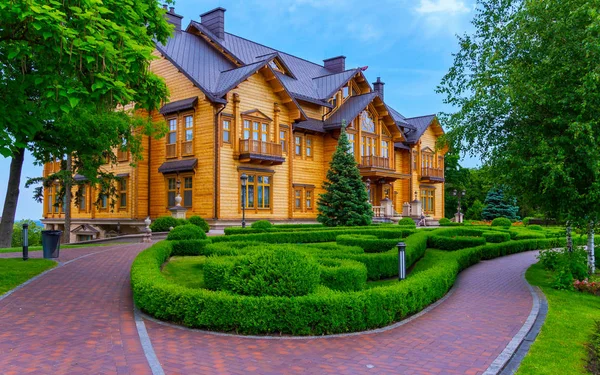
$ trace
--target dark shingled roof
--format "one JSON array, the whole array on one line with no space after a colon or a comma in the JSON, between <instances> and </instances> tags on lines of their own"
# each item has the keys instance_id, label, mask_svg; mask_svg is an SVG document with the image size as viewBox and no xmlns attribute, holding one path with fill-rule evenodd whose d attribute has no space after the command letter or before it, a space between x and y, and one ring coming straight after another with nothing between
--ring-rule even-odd
<instances>
[{"instance_id":1,"label":"dark shingled roof","mask_svg":"<svg viewBox=\"0 0 600 375\"><path fill-rule=\"evenodd\" d=\"M158 172L165 174L167 173L184 172L193 171L197 164L198 160L196 157L192 159L185 159L173 161L169 161L164 163L158 168Z\"/></svg>"},{"instance_id":2,"label":"dark shingled roof","mask_svg":"<svg viewBox=\"0 0 600 375\"><path fill-rule=\"evenodd\" d=\"M433 115L429 115L411 118L406 118L406 121L416 129L406 133L407 141L409 143L416 143L422 135L432 122L437 115L431 114Z\"/></svg>"},{"instance_id":3,"label":"dark shingled roof","mask_svg":"<svg viewBox=\"0 0 600 375\"><path fill-rule=\"evenodd\" d=\"M294 129L303 129L312 131L316 132L325 133L325 131L323 121L316 119L309 118L305 121L299 122L294 125Z\"/></svg>"},{"instance_id":4,"label":"dark shingled roof","mask_svg":"<svg viewBox=\"0 0 600 375\"><path fill-rule=\"evenodd\" d=\"M181 111L186 110L193 109L196 104L198 100L198 96L171 102L165 105L158 111L164 115Z\"/></svg>"},{"instance_id":5,"label":"dark shingled roof","mask_svg":"<svg viewBox=\"0 0 600 375\"><path fill-rule=\"evenodd\" d=\"M374 92L369 93L356 96L352 96L346 100L336 112L325 121L324 126L326 130L333 129L341 126L342 122L345 120L347 124L354 120L368 105L378 94Z\"/></svg>"},{"instance_id":6,"label":"dark shingled roof","mask_svg":"<svg viewBox=\"0 0 600 375\"><path fill-rule=\"evenodd\" d=\"M395 148L400 149L410 150L410 147L405 144L406 143L400 142L395 142L394 145Z\"/></svg>"}]
</instances>

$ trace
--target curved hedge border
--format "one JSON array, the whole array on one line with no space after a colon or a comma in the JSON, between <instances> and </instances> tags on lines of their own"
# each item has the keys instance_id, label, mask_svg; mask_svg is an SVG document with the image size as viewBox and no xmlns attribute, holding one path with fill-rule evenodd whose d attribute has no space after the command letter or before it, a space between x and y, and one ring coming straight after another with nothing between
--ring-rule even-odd
<instances>
[{"instance_id":1,"label":"curved hedge border","mask_svg":"<svg viewBox=\"0 0 600 375\"><path fill-rule=\"evenodd\" d=\"M330 242L334 242L339 234L356 234L375 235L379 237L388 239L406 237L416 232L413 230L395 227L387 228L376 228L364 227L361 229L357 228L347 229L339 229L285 232L270 232L250 234L246 234L212 237L213 243L217 242L240 241L257 241L267 243L303 243Z\"/></svg>"},{"instance_id":2,"label":"curved hedge border","mask_svg":"<svg viewBox=\"0 0 600 375\"><path fill-rule=\"evenodd\" d=\"M486 243L486 239L482 237L472 237L462 236L450 237L439 235L430 235L428 242L428 246L435 249L453 251L483 245Z\"/></svg>"},{"instance_id":3,"label":"curved hedge border","mask_svg":"<svg viewBox=\"0 0 600 375\"><path fill-rule=\"evenodd\" d=\"M346 226L328 227L321 224L287 224L273 225L270 227L261 228L251 227L241 228L243 227L228 227L224 229L225 235L236 235L247 234L266 233L289 232L322 231L348 229L359 230L363 229L365 230L389 227L393 228L396 226L392 224L379 224L378 223L365 226Z\"/></svg>"},{"instance_id":4,"label":"curved hedge border","mask_svg":"<svg viewBox=\"0 0 600 375\"><path fill-rule=\"evenodd\" d=\"M347 246L357 246L363 249L367 253L377 253L384 252L388 251L396 246L401 239L381 239L376 236L372 235L340 235L336 237L336 243L340 245Z\"/></svg>"}]
</instances>

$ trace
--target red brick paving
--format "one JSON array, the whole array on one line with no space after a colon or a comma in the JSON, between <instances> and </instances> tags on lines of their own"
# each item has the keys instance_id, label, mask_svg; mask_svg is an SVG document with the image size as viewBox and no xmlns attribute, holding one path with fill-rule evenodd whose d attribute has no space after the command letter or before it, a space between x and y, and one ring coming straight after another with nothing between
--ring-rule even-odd
<instances>
[{"instance_id":1,"label":"red brick paving","mask_svg":"<svg viewBox=\"0 0 600 375\"><path fill-rule=\"evenodd\" d=\"M528 252L481 263L464 271L459 277L457 290L445 302L426 314L398 328L380 333L358 336L305 340L276 340L218 336L196 331L183 330L146 321L146 325L156 353L167 374L371 374L427 375L432 374L482 374L501 352L523 325L532 308L532 297L521 275L535 261L534 252Z\"/></svg>"},{"instance_id":2,"label":"red brick paving","mask_svg":"<svg viewBox=\"0 0 600 375\"><path fill-rule=\"evenodd\" d=\"M304 340L275 340L217 336L201 332L178 329L146 321L149 334L158 357L167 374L401 374L480 374L485 370L522 326L532 308L532 298L521 274L535 260L534 253L524 253L481 263L465 271L460 275L455 293L435 309L405 325L386 332L359 336ZM134 323L129 278L130 263L145 244L62 250L60 262L91 254L53 271L0 301L0 374L149 374L150 370L143 353ZM0 254L1 258L19 254ZM41 256L41 252L34 252L33 257Z\"/></svg>"},{"instance_id":3,"label":"red brick paving","mask_svg":"<svg viewBox=\"0 0 600 375\"><path fill-rule=\"evenodd\" d=\"M64 262L89 254L95 254L77 260L54 270L0 301L0 374L151 374L140 344L133 316L131 294L129 286L129 272L131 263L135 257L147 245L135 244L101 247L61 250L60 262ZM31 257L41 257L41 252L30 252ZM19 254L2 254L2 257L19 256Z\"/></svg>"}]
</instances>

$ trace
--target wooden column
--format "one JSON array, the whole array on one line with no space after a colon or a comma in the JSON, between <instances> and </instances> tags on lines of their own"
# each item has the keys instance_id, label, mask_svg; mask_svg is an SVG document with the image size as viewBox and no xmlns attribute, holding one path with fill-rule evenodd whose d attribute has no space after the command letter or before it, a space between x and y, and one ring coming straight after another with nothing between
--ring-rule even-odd
<instances>
[{"instance_id":1,"label":"wooden column","mask_svg":"<svg viewBox=\"0 0 600 375\"><path fill-rule=\"evenodd\" d=\"M241 133L240 129L242 128L241 123L240 112L239 107L240 99L238 93L234 93L232 103L233 101L233 120L231 125L232 129L230 130L231 138L232 136L231 143L232 141L234 155L239 153L239 139L241 139Z\"/></svg>"},{"instance_id":2,"label":"wooden column","mask_svg":"<svg viewBox=\"0 0 600 375\"><path fill-rule=\"evenodd\" d=\"M279 103L274 103L274 136L273 138L275 143L279 144L280 140L280 138L279 134L280 132L279 125L280 119L279 121L280 113Z\"/></svg>"}]
</instances>

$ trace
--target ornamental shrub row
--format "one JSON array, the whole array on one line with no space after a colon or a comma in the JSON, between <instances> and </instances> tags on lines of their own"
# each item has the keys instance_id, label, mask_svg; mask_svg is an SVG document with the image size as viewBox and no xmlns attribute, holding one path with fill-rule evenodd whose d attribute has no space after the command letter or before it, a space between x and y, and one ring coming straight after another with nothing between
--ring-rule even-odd
<instances>
[{"instance_id":1,"label":"ornamental shrub row","mask_svg":"<svg viewBox=\"0 0 600 375\"><path fill-rule=\"evenodd\" d=\"M168 232L172 228L174 228L178 226L183 225L189 224L188 220L182 219L176 219L171 216L165 216L163 217L158 217L151 223L150 228L153 232Z\"/></svg>"},{"instance_id":2,"label":"ornamental shrub row","mask_svg":"<svg viewBox=\"0 0 600 375\"><path fill-rule=\"evenodd\" d=\"M399 220L398 225L408 227L416 228L416 224L414 220L412 218L406 217Z\"/></svg>"},{"instance_id":3,"label":"ornamental shrub row","mask_svg":"<svg viewBox=\"0 0 600 375\"><path fill-rule=\"evenodd\" d=\"M482 237L484 238L487 243L499 243L506 242L511 240L510 234L506 232L492 231L486 231L482 233Z\"/></svg>"},{"instance_id":4,"label":"ornamental shrub row","mask_svg":"<svg viewBox=\"0 0 600 375\"><path fill-rule=\"evenodd\" d=\"M240 227L228 227L224 229L225 235L238 235L247 234L266 233L289 232L323 231L336 231L345 229L358 230L369 230L381 228L398 228L392 225L374 224L367 226L352 226L354 227L347 226L327 227L320 224L290 224L288 225L273 225L270 227L248 227L244 228Z\"/></svg>"},{"instance_id":5,"label":"ornamental shrub row","mask_svg":"<svg viewBox=\"0 0 600 375\"><path fill-rule=\"evenodd\" d=\"M311 231L289 232L262 233L228 236L212 237L213 243L217 242L238 241L257 241L267 243L307 243L330 242L335 241L337 236L343 234L359 234L374 235L380 238L385 238L389 239L396 238L405 237L415 232L409 229L396 227L374 228L365 227L364 229L347 229L327 230Z\"/></svg>"},{"instance_id":6,"label":"ornamental shrub row","mask_svg":"<svg viewBox=\"0 0 600 375\"><path fill-rule=\"evenodd\" d=\"M357 246L363 249L367 253L377 253L389 251L390 249L395 248L400 239L380 239L373 235L354 235L341 235L337 236L336 241L337 244L347 246Z\"/></svg>"},{"instance_id":7,"label":"ornamental shrub row","mask_svg":"<svg viewBox=\"0 0 600 375\"><path fill-rule=\"evenodd\" d=\"M511 236L511 239L516 240L540 239L546 238L546 236L543 232L535 231L524 230L516 231L511 230L509 232Z\"/></svg>"},{"instance_id":8,"label":"ornamental shrub row","mask_svg":"<svg viewBox=\"0 0 600 375\"><path fill-rule=\"evenodd\" d=\"M286 333L298 335L317 334L315 335L359 331L384 326L417 312L442 297L452 286L459 271L481 260L518 252L561 245L560 240L550 239L539 239L491 244L453 252L451 257L409 277L404 281L385 286L353 292L340 292L320 287L314 293L297 297L251 296L237 295L224 291L214 291L203 289L190 289L170 282L160 273L160 267L172 254L173 242L163 241L140 253L132 265L131 280L135 303L144 311L157 318L199 328L252 334L265 333ZM425 247L427 232L415 234L406 239L408 246L407 253L416 255L415 242ZM380 256L388 253L364 254L364 256Z\"/></svg>"},{"instance_id":9,"label":"ornamental shrub row","mask_svg":"<svg viewBox=\"0 0 600 375\"><path fill-rule=\"evenodd\" d=\"M512 222L510 219L502 217L498 217L500 218L496 218L492 221L491 226L509 227L512 226Z\"/></svg>"},{"instance_id":10,"label":"ornamental shrub row","mask_svg":"<svg viewBox=\"0 0 600 375\"><path fill-rule=\"evenodd\" d=\"M337 291L357 291L362 290L366 287L367 275L367 267L362 263L346 259L319 259L320 269L320 284Z\"/></svg>"},{"instance_id":11,"label":"ornamental shrub row","mask_svg":"<svg viewBox=\"0 0 600 375\"><path fill-rule=\"evenodd\" d=\"M461 236L451 237L440 235L433 234L429 236L428 243L428 247L434 248L436 249L453 251L483 245L487 242L484 237L475 237Z\"/></svg>"},{"instance_id":12,"label":"ornamental shrub row","mask_svg":"<svg viewBox=\"0 0 600 375\"><path fill-rule=\"evenodd\" d=\"M167 237L167 241L184 240L199 240L207 238L206 233L198 226L190 224L185 225L177 226L170 231Z\"/></svg>"}]
</instances>

